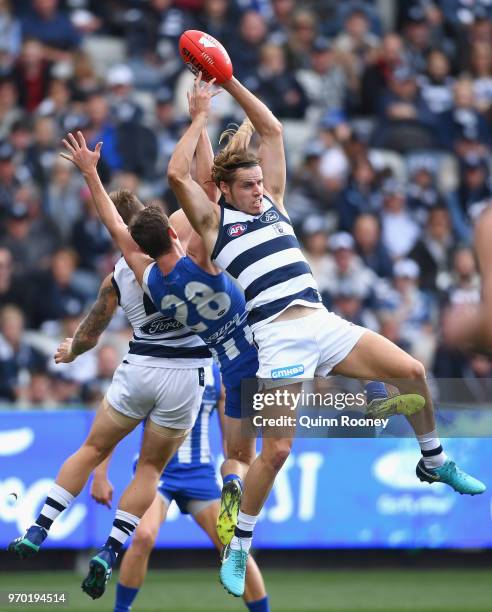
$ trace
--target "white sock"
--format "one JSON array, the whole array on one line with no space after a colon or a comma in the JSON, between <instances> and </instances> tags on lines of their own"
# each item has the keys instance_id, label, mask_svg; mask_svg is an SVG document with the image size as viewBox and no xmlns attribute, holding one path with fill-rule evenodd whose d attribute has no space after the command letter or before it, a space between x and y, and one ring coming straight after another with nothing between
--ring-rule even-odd
<instances>
[{"instance_id":1,"label":"white sock","mask_svg":"<svg viewBox=\"0 0 492 612\"><path fill-rule=\"evenodd\" d=\"M255 526L258 519L258 515L249 515L239 510L238 515L237 528L243 531L248 531L253 532Z\"/></svg>"},{"instance_id":2,"label":"white sock","mask_svg":"<svg viewBox=\"0 0 492 612\"><path fill-rule=\"evenodd\" d=\"M252 537L238 537L234 535L230 543L230 548L233 550L242 550L248 553L251 547L252 541Z\"/></svg>"},{"instance_id":3,"label":"white sock","mask_svg":"<svg viewBox=\"0 0 492 612\"><path fill-rule=\"evenodd\" d=\"M125 511L117 509L113 523L113 526L108 539L111 538L117 542L119 546L113 541L113 546L118 552L128 539L134 532L140 521L140 518Z\"/></svg>"},{"instance_id":4,"label":"white sock","mask_svg":"<svg viewBox=\"0 0 492 612\"><path fill-rule=\"evenodd\" d=\"M249 552L252 541L253 530L258 519L258 515L249 515L239 510L238 515L238 520L235 532L230 544L231 549L236 550L244 550L245 552ZM248 533L252 535L244 535Z\"/></svg>"},{"instance_id":5,"label":"white sock","mask_svg":"<svg viewBox=\"0 0 492 612\"><path fill-rule=\"evenodd\" d=\"M48 493L46 500L35 523L48 531L50 528L54 520L71 504L74 499L73 495L58 484L54 483Z\"/></svg>"},{"instance_id":6,"label":"white sock","mask_svg":"<svg viewBox=\"0 0 492 612\"><path fill-rule=\"evenodd\" d=\"M443 450L436 429L426 434L417 435L417 439L419 443L423 456L423 460L426 467L431 469L439 467L443 465L447 458L447 456ZM430 454L426 456L429 452Z\"/></svg>"}]
</instances>

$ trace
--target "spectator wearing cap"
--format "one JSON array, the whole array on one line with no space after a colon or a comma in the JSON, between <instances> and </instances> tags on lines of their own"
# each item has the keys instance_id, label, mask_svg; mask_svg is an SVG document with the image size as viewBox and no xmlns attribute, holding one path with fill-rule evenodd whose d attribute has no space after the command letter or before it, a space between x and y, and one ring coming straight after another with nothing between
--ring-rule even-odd
<instances>
[{"instance_id":1,"label":"spectator wearing cap","mask_svg":"<svg viewBox=\"0 0 492 612\"><path fill-rule=\"evenodd\" d=\"M376 215L365 213L358 216L355 220L353 228L353 234L355 241L357 253L367 267L374 271L379 278L389 278L392 276L393 264L390 256L381 239L381 231L379 219Z\"/></svg>"},{"instance_id":2,"label":"spectator wearing cap","mask_svg":"<svg viewBox=\"0 0 492 612\"><path fill-rule=\"evenodd\" d=\"M380 100L379 111L380 123L374 133L373 140L373 146L391 149L403 153L416 149L425 149L432 148L434 144L434 132L437 127L437 121L420 94L417 83L417 75L409 65L401 65L392 73L387 90Z\"/></svg>"},{"instance_id":3,"label":"spectator wearing cap","mask_svg":"<svg viewBox=\"0 0 492 612\"><path fill-rule=\"evenodd\" d=\"M22 18L21 22L23 37L36 39L42 42L44 46L44 54L52 60L59 60L66 59L66 53L75 49L81 44L81 36L66 13L59 9L59 4L58 0L33 0L31 13Z\"/></svg>"},{"instance_id":4,"label":"spectator wearing cap","mask_svg":"<svg viewBox=\"0 0 492 612\"><path fill-rule=\"evenodd\" d=\"M350 168L349 161L344 149L344 145L351 135L351 130L344 112L339 110L334 110L327 113L322 118L319 125L319 140L323 143L325 150L322 155L320 162L320 172L327 188L337 195L342 190L346 183Z\"/></svg>"},{"instance_id":5,"label":"spectator wearing cap","mask_svg":"<svg viewBox=\"0 0 492 612\"><path fill-rule=\"evenodd\" d=\"M420 228L408 210L406 200L406 193L404 185L393 179L388 179L383 185L383 207L381 215L382 231L382 240L390 255L394 260L405 257L412 248L417 240L420 233Z\"/></svg>"},{"instance_id":6,"label":"spectator wearing cap","mask_svg":"<svg viewBox=\"0 0 492 612\"><path fill-rule=\"evenodd\" d=\"M377 320L372 311L364 307L363 302L361 288L354 284L351 280L339 282L332 297L331 310L349 322L355 325L360 325L368 329L379 331L379 325Z\"/></svg>"},{"instance_id":7,"label":"spectator wearing cap","mask_svg":"<svg viewBox=\"0 0 492 612\"><path fill-rule=\"evenodd\" d=\"M420 289L434 291L445 289L455 243L452 231L450 215L447 208L438 206L430 211L423 236L419 239L409 253L409 257L417 263L421 271L420 282Z\"/></svg>"},{"instance_id":8,"label":"spectator wearing cap","mask_svg":"<svg viewBox=\"0 0 492 612\"><path fill-rule=\"evenodd\" d=\"M427 365L431 363L435 348L435 337L433 331L433 325L435 317L434 304L430 296L419 289L419 282L420 270L418 264L411 259L401 259L394 264L393 275L393 286L384 289L380 287L378 296L379 306L383 311L388 310L394 314L401 326L400 330L401 336L409 344L411 354Z\"/></svg>"},{"instance_id":9,"label":"spectator wearing cap","mask_svg":"<svg viewBox=\"0 0 492 612\"><path fill-rule=\"evenodd\" d=\"M109 99L111 117L116 124L136 122L142 121L143 113L142 109L133 97L133 92L134 76L130 67L126 64L118 64L111 67L108 71L106 77L106 85L109 91L108 101Z\"/></svg>"},{"instance_id":10,"label":"spectator wearing cap","mask_svg":"<svg viewBox=\"0 0 492 612\"><path fill-rule=\"evenodd\" d=\"M255 87L250 87L260 99L264 101L273 114L281 119L303 119L307 106L307 99L303 89L297 80L287 68L284 47L267 43L260 48L260 57L256 75L257 83Z\"/></svg>"},{"instance_id":11,"label":"spectator wearing cap","mask_svg":"<svg viewBox=\"0 0 492 612\"><path fill-rule=\"evenodd\" d=\"M340 195L338 201L339 225L340 229L350 232L352 231L357 216L364 213L371 213L376 214L380 212L382 205L382 199L378 181L377 175L370 161L367 157L361 156L354 161L349 178L348 183Z\"/></svg>"},{"instance_id":12,"label":"spectator wearing cap","mask_svg":"<svg viewBox=\"0 0 492 612\"><path fill-rule=\"evenodd\" d=\"M472 217L484 207L492 202L492 188L487 158L480 154L468 153L461 160L460 184L456 190L448 194L446 199L448 207L451 213L454 229L460 239L466 242L471 241L472 235L471 223Z\"/></svg>"},{"instance_id":13,"label":"spectator wearing cap","mask_svg":"<svg viewBox=\"0 0 492 612\"><path fill-rule=\"evenodd\" d=\"M442 114L440 120L440 141L442 146L449 149L461 157L469 153L485 153L490 150L490 129L485 118L476 108L472 80L466 77L462 77L455 82L453 93L454 104L451 110Z\"/></svg>"},{"instance_id":14,"label":"spectator wearing cap","mask_svg":"<svg viewBox=\"0 0 492 612\"><path fill-rule=\"evenodd\" d=\"M338 61L332 45L329 40L323 37L318 37L314 40L310 55L310 66L296 71L296 77L306 93L309 105L308 118L314 122L318 122L327 112L343 108L346 95L346 78L345 73Z\"/></svg>"},{"instance_id":15,"label":"spectator wearing cap","mask_svg":"<svg viewBox=\"0 0 492 612\"><path fill-rule=\"evenodd\" d=\"M428 53L434 48L442 49L448 57L454 56L454 46L449 39L445 37L442 25L442 17L438 6L424 6L419 2L409 8L406 15L403 20L403 34L405 43L406 57L413 69L418 73L424 73L426 69Z\"/></svg>"},{"instance_id":16,"label":"spectator wearing cap","mask_svg":"<svg viewBox=\"0 0 492 612\"><path fill-rule=\"evenodd\" d=\"M431 155L419 155L408 158L408 165L409 179L407 189L407 204L409 209L421 225L425 224L430 211L441 203L441 197L436 185L436 176L437 168L435 158Z\"/></svg>"},{"instance_id":17,"label":"spectator wearing cap","mask_svg":"<svg viewBox=\"0 0 492 612\"><path fill-rule=\"evenodd\" d=\"M5 226L5 232L0 241L1 246L10 250L13 257L15 274L34 274L48 264L49 258L58 245L59 237L55 229L47 218L43 216L38 201L33 200L28 204L21 202L14 202L8 211ZM30 287L26 287L27 292Z\"/></svg>"},{"instance_id":18,"label":"spectator wearing cap","mask_svg":"<svg viewBox=\"0 0 492 612\"><path fill-rule=\"evenodd\" d=\"M331 236L329 242L329 247L332 255L331 264L326 271L326 275L328 282L325 292L330 298L337 294L340 286L349 283L358 288L360 298L366 305L371 302L377 278L374 272L370 269L366 267L355 251L355 243L352 235L346 232L338 232Z\"/></svg>"},{"instance_id":19,"label":"spectator wearing cap","mask_svg":"<svg viewBox=\"0 0 492 612\"><path fill-rule=\"evenodd\" d=\"M155 115L152 127L153 132L157 140L157 149L156 174L165 174L164 170L167 166L169 160L180 137L183 126L183 121L177 119L175 110L173 93L170 88L163 86L156 92L155 99Z\"/></svg>"},{"instance_id":20,"label":"spectator wearing cap","mask_svg":"<svg viewBox=\"0 0 492 612\"><path fill-rule=\"evenodd\" d=\"M27 387L30 376L30 371L45 370L47 358L25 340L24 317L20 309L12 305L6 305L0 311L0 399L14 401L19 397L22 387Z\"/></svg>"},{"instance_id":21,"label":"spectator wearing cap","mask_svg":"<svg viewBox=\"0 0 492 612\"><path fill-rule=\"evenodd\" d=\"M447 56L439 49L432 49L427 56L427 61L425 73L418 76L417 81L423 99L432 113L436 115L450 110L453 105L453 92L454 78L450 75L451 69L450 62Z\"/></svg>"},{"instance_id":22,"label":"spectator wearing cap","mask_svg":"<svg viewBox=\"0 0 492 612\"><path fill-rule=\"evenodd\" d=\"M321 294L327 289L330 283L329 272L331 259L328 253L328 227L326 221L322 216L316 215L310 215L305 218L300 228L300 234L304 253L309 264Z\"/></svg>"},{"instance_id":23,"label":"spectator wearing cap","mask_svg":"<svg viewBox=\"0 0 492 612\"><path fill-rule=\"evenodd\" d=\"M271 13L269 17L268 24L269 33L268 34L268 40L276 44L284 45L287 42L291 19L295 9L295 0L271 0Z\"/></svg>"},{"instance_id":24,"label":"spectator wearing cap","mask_svg":"<svg viewBox=\"0 0 492 612\"><path fill-rule=\"evenodd\" d=\"M28 38L24 40L21 53L14 67L13 74L13 78L16 84L20 104L26 112L34 112L38 106L45 97L47 92L50 79L50 65L44 56L43 47L39 40Z\"/></svg>"}]
</instances>

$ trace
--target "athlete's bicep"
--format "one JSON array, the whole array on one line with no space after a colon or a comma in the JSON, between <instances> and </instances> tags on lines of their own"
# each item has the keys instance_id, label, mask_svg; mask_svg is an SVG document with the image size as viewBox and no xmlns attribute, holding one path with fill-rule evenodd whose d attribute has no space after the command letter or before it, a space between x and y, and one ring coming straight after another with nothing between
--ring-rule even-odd
<instances>
[{"instance_id":1,"label":"athlete's bicep","mask_svg":"<svg viewBox=\"0 0 492 612\"><path fill-rule=\"evenodd\" d=\"M217 230L219 225L219 214L216 204L210 201L207 195L201 187L192 178L187 177L171 181L171 185L180 205L188 218L192 226L202 237L212 229Z\"/></svg>"},{"instance_id":2,"label":"athlete's bicep","mask_svg":"<svg viewBox=\"0 0 492 612\"><path fill-rule=\"evenodd\" d=\"M261 166L263 173L264 188L272 197L283 213L285 210L283 201L286 183L286 167L284 147L282 134L280 133L263 138L260 144L258 152L258 156L261 160Z\"/></svg>"}]
</instances>

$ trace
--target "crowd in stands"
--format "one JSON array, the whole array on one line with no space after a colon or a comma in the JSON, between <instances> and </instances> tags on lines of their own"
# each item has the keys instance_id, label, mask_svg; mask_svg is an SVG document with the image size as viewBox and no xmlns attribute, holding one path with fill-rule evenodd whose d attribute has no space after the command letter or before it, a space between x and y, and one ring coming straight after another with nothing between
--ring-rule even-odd
<instances>
[{"instance_id":1,"label":"crowd in stands","mask_svg":"<svg viewBox=\"0 0 492 612\"><path fill-rule=\"evenodd\" d=\"M61 139L70 131L82 130L90 147L103 140L99 170L107 189L129 188L144 201L159 202L169 214L178 206L165 178L167 162L188 121L186 94L193 78L178 56L178 40L184 29L201 29L220 39L230 53L236 76L268 105L283 123L289 174L286 204L327 306L351 321L378 331L423 361L429 373L441 377L486 378L492 376L492 361L462 352L450 343L448 329L456 324L456 312L480 301L480 280L473 248L473 222L492 200L491 163L492 93L492 3L488 0L303 0L0 0L0 402L20 407L53 407L96 403L102 397L131 334L123 314L117 314L98 347L67 366L54 366L53 353L60 340L71 336L119 256L105 228L99 222L88 191L76 168L59 156ZM215 98L209 128L214 147L221 131L230 123L242 122L241 112L226 92Z\"/></svg>"}]
</instances>

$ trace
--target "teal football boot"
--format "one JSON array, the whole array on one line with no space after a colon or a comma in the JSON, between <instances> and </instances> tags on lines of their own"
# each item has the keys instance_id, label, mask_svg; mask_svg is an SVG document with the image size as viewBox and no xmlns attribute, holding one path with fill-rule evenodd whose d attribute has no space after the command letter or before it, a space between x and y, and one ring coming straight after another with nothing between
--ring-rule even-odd
<instances>
[{"instance_id":1,"label":"teal football boot","mask_svg":"<svg viewBox=\"0 0 492 612\"><path fill-rule=\"evenodd\" d=\"M37 525L32 525L26 532L24 536L20 536L11 542L8 547L8 551L16 553L21 559L30 558L37 554L40 547L46 538L48 534L44 528Z\"/></svg>"},{"instance_id":2,"label":"teal football boot","mask_svg":"<svg viewBox=\"0 0 492 612\"><path fill-rule=\"evenodd\" d=\"M423 458L418 463L416 469L416 474L420 481L431 483L439 482L447 484L457 492L461 494L475 495L484 493L486 489L485 484L463 471L452 461L447 459L442 466L435 468L430 468L426 467Z\"/></svg>"},{"instance_id":3,"label":"teal football boot","mask_svg":"<svg viewBox=\"0 0 492 612\"><path fill-rule=\"evenodd\" d=\"M242 550L234 550L228 545L224 547L222 555L222 563L220 571L220 580L226 591L234 596L239 597L244 594L246 569L248 553Z\"/></svg>"}]
</instances>

